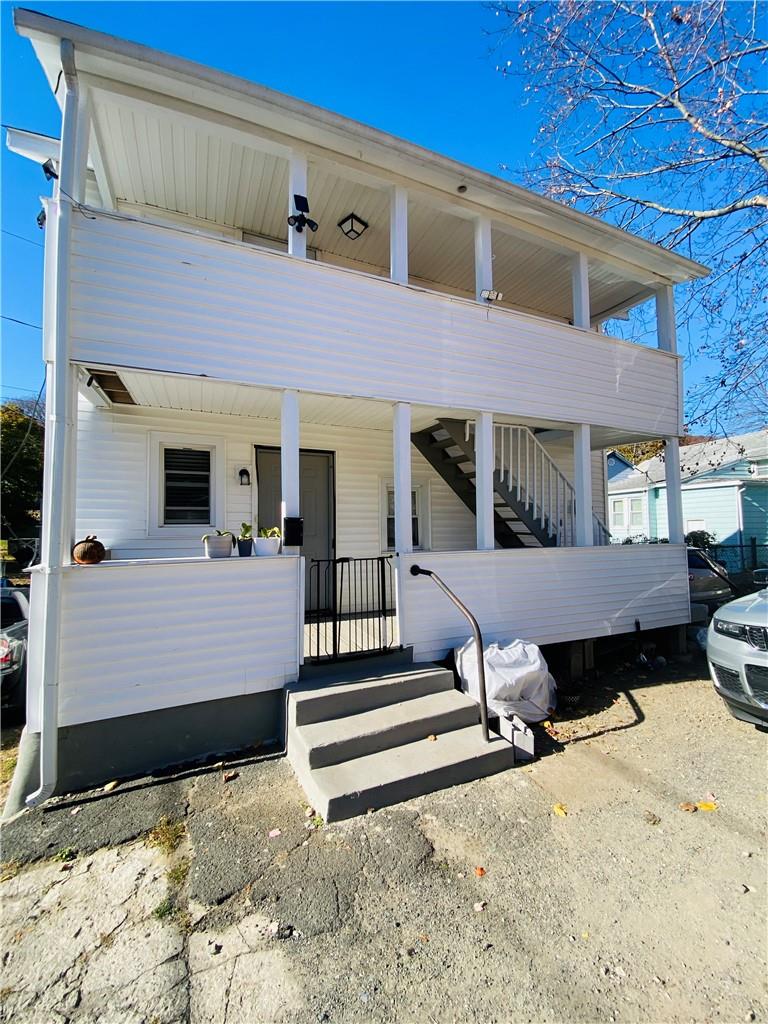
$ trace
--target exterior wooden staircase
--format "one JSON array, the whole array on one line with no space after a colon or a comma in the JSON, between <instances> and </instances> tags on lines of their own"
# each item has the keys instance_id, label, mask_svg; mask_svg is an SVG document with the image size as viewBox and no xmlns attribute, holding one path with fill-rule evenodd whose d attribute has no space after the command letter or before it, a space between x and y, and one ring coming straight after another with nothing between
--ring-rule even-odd
<instances>
[{"instance_id":1,"label":"exterior wooden staircase","mask_svg":"<svg viewBox=\"0 0 768 1024\"><path fill-rule=\"evenodd\" d=\"M494 470L494 533L497 544L502 548L556 546L569 546L575 543L575 497L573 487L529 428L524 426L496 424L494 428L495 463ZM412 435L412 443L471 511L476 514L476 476L475 453L471 427L464 420L439 419L436 424ZM606 544L611 536L600 519L593 515L594 544Z\"/></svg>"}]
</instances>

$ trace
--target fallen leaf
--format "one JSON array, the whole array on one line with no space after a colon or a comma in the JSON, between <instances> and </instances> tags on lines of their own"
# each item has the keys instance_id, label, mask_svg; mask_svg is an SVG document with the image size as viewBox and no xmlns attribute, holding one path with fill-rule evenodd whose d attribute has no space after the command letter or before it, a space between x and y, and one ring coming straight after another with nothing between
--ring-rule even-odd
<instances>
[{"instance_id":1,"label":"fallen leaf","mask_svg":"<svg viewBox=\"0 0 768 1024\"><path fill-rule=\"evenodd\" d=\"M433 734L427 737L427 740L431 742L435 742L437 740L437 736Z\"/></svg>"},{"instance_id":2,"label":"fallen leaf","mask_svg":"<svg viewBox=\"0 0 768 1024\"><path fill-rule=\"evenodd\" d=\"M270 838L274 838L278 837L282 834L280 828L276 828L269 831L268 836Z\"/></svg>"},{"instance_id":3,"label":"fallen leaf","mask_svg":"<svg viewBox=\"0 0 768 1024\"><path fill-rule=\"evenodd\" d=\"M587 940L589 937L589 933L588 931L584 931L580 934L583 940Z\"/></svg>"},{"instance_id":4,"label":"fallen leaf","mask_svg":"<svg viewBox=\"0 0 768 1024\"><path fill-rule=\"evenodd\" d=\"M697 809L701 811L708 812L716 811L718 808L718 804L713 801L699 801L695 805Z\"/></svg>"},{"instance_id":5,"label":"fallen leaf","mask_svg":"<svg viewBox=\"0 0 768 1024\"><path fill-rule=\"evenodd\" d=\"M114 790L119 784L118 780L113 780L104 785L103 792L110 792Z\"/></svg>"},{"instance_id":6,"label":"fallen leaf","mask_svg":"<svg viewBox=\"0 0 768 1024\"><path fill-rule=\"evenodd\" d=\"M473 908L475 912L481 912L485 909L487 905L486 901L479 901L475 903Z\"/></svg>"},{"instance_id":7,"label":"fallen leaf","mask_svg":"<svg viewBox=\"0 0 768 1024\"><path fill-rule=\"evenodd\" d=\"M644 814L644 818L647 823L654 826L659 824L661 820L660 817L650 810L646 810Z\"/></svg>"},{"instance_id":8,"label":"fallen leaf","mask_svg":"<svg viewBox=\"0 0 768 1024\"><path fill-rule=\"evenodd\" d=\"M225 783L237 779L239 776L239 772L235 770L230 770L232 771L225 772L223 776L223 780Z\"/></svg>"},{"instance_id":9,"label":"fallen leaf","mask_svg":"<svg viewBox=\"0 0 768 1024\"><path fill-rule=\"evenodd\" d=\"M315 813L314 809L311 806L306 807L304 812L305 818L310 818L314 817Z\"/></svg>"},{"instance_id":10,"label":"fallen leaf","mask_svg":"<svg viewBox=\"0 0 768 1024\"><path fill-rule=\"evenodd\" d=\"M475 866L475 875L478 877L482 877L486 874L486 870L481 866L477 866L476 868Z\"/></svg>"},{"instance_id":11,"label":"fallen leaf","mask_svg":"<svg viewBox=\"0 0 768 1024\"><path fill-rule=\"evenodd\" d=\"M679 809L685 812L691 813L695 813L698 809L696 804L689 802L684 802L679 804Z\"/></svg>"},{"instance_id":12,"label":"fallen leaf","mask_svg":"<svg viewBox=\"0 0 768 1024\"><path fill-rule=\"evenodd\" d=\"M552 723L551 721L547 719L542 724L543 728L546 729L552 728Z\"/></svg>"},{"instance_id":13,"label":"fallen leaf","mask_svg":"<svg viewBox=\"0 0 768 1024\"><path fill-rule=\"evenodd\" d=\"M419 936L418 935L419 940L423 943L426 943L430 941L428 935L424 934Z\"/></svg>"},{"instance_id":14,"label":"fallen leaf","mask_svg":"<svg viewBox=\"0 0 768 1024\"><path fill-rule=\"evenodd\" d=\"M554 814L561 817L566 817L568 813L567 806L561 803L556 803L552 809Z\"/></svg>"}]
</instances>

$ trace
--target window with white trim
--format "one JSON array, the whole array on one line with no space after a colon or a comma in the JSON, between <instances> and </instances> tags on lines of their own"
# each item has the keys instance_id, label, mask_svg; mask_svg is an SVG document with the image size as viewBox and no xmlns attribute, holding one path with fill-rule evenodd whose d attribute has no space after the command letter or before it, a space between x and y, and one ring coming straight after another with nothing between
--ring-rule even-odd
<instances>
[{"instance_id":1,"label":"window with white trim","mask_svg":"<svg viewBox=\"0 0 768 1024\"><path fill-rule=\"evenodd\" d=\"M612 506L613 527L625 527L625 504L624 499L613 499L611 504Z\"/></svg>"},{"instance_id":2,"label":"window with white trim","mask_svg":"<svg viewBox=\"0 0 768 1024\"><path fill-rule=\"evenodd\" d=\"M425 550L428 546L428 519L427 498L424 487L417 485L411 489L411 516L412 544L414 550ZM390 551L395 550L395 520L394 487L393 482L388 482L383 486L382 533L382 549Z\"/></svg>"},{"instance_id":3,"label":"window with white trim","mask_svg":"<svg viewBox=\"0 0 768 1024\"><path fill-rule=\"evenodd\" d=\"M162 526L173 526L210 525L213 521L213 450L209 447L175 447L162 445Z\"/></svg>"},{"instance_id":4,"label":"window with white trim","mask_svg":"<svg viewBox=\"0 0 768 1024\"><path fill-rule=\"evenodd\" d=\"M642 498L638 497L630 498L630 525L633 527L643 527L643 519Z\"/></svg>"}]
</instances>

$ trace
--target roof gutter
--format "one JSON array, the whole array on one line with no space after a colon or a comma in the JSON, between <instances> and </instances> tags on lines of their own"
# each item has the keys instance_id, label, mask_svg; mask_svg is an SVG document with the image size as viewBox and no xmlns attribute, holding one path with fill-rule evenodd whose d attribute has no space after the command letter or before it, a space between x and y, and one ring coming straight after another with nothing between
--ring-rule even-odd
<instances>
[{"instance_id":1,"label":"roof gutter","mask_svg":"<svg viewBox=\"0 0 768 1024\"><path fill-rule=\"evenodd\" d=\"M61 39L60 50L64 96L58 186L48 206L49 232L45 243L55 245L55 266L51 347L47 354L47 402L41 563L43 614L40 657L40 675L30 699L39 701L40 740L40 787L24 799L27 807L32 808L47 800L55 791L58 773L59 683L60 661L61 592L62 567L70 560L71 489L74 485L73 415L75 396L69 359L69 292L72 202L70 197L77 194L77 144L80 98L73 43L67 39Z\"/></svg>"}]
</instances>

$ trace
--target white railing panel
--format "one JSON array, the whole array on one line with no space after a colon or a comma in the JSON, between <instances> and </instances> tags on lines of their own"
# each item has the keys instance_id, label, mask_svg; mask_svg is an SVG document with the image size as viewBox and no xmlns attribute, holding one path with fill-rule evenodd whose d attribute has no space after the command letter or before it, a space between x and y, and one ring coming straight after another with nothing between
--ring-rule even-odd
<instances>
[{"instance_id":1,"label":"white railing panel","mask_svg":"<svg viewBox=\"0 0 768 1024\"><path fill-rule=\"evenodd\" d=\"M70 725L279 688L297 678L303 630L303 612L300 603L303 559L288 557L237 559L221 560L161 560L76 566L63 570L60 691L60 725Z\"/></svg>"},{"instance_id":2,"label":"white railing panel","mask_svg":"<svg viewBox=\"0 0 768 1024\"><path fill-rule=\"evenodd\" d=\"M441 595L425 590L425 579L409 575L410 565L415 563L437 572L479 620L485 641L507 641L517 638L544 644L633 632L637 619L644 630L689 622L688 574L685 547L680 545L608 546L595 547L543 548L468 552L418 553L400 558L400 576L402 583L401 642L414 646L416 660L439 658L468 638L466 623Z\"/></svg>"}]
</instances>

